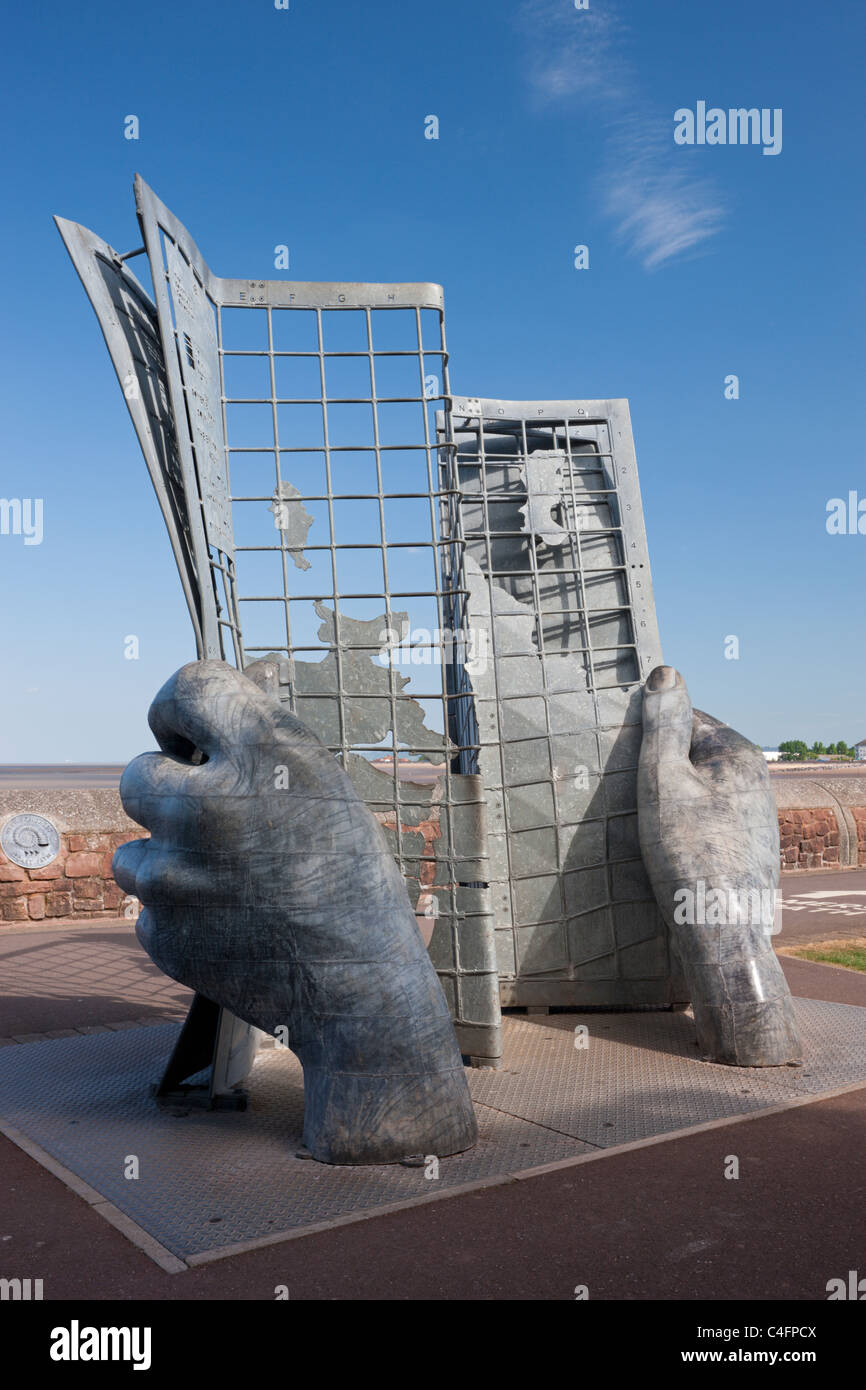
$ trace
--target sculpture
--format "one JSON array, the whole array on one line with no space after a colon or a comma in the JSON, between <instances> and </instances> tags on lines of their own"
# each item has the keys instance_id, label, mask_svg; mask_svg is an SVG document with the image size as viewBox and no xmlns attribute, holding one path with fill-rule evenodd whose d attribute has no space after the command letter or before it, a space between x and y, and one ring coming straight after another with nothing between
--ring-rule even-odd
<instances>
[{"instance_id":1,"label":"sculpture","mask_svg":"<svg viewBox=\"0 0 866 1390\"><path fill-rule=\"evenodd\" d=\"M151 838L122 845L113 859L116 881L144 904L136 929L141 944L162 971L255 1026L283 1036L303 1064L305 1088L304 1144L315 1159L331 1163L385 1163L419 1154L452 1155L474 1145L477 1127L448 1005L423 943L402 879L378 825L341 767L314 733L249 679L221 661L190 662L166 683L150 707L149 722L163 752L142 754L127 767L121 783L121 799L130 817L151 830Z\"/></svg>"},{"instance_id":2,"label":"sculpture","mask_svg":"<svg viewBox=\"0 0 866 1390\"><path fill-rule=\"evenodd\" d=\"M742 1066L766 1066L800 1062L802 1053L789 989L769 938L780 871L778 818L762 751L725 724L693 708L684 681L675 669L660 665L649 676L643 696L643 732L638 775L639 834L643 857L656 897L673 936L692 1001L699 1045L708 1060Z\"/></svg>"},{"instance_id":3,"label":"sculpture","mask_svg":"<svg viewBox=\"0 0 866 1390\"><path fill-rule=\"evenodd\" d=\"M170 1099L209 1066L206 1102L230 1101L255 1055L255 1027L286 1027L307 1075L309 1149L328 1161L375 1162L421 1150L447 1154L471 1144L475 1125L458 1059L497 1066L501 1053L501 1006L671 1007L693 998L700 1044L708 1058L740 1065L775 1065L800 1058L791 1000L770 944L762 898L778 881L776 818L763 761L742 737L692 708L681 679L663 668L627 401L505 401L451 396L441 286L230 280L213 275L188 232L140 178L135 198L144 246L121 255L78 224L57 222L100 321L160 501L190 612L201 667L185 667L157 697L151 716L164 752L131 764L122 787L127 810L155 833L117 856L118 881L146 904L139 936L164 970L200 991L157 1093ZM430 669L399 674L396 629L412 631L420 608L423 637L406 642ZM253 678L260 653L269 652L274 700L217 658L226 656ZM293 949L305 930L335 953L317 962ZM154 304L128 267L143 250L150 265ZM427 959L409 902L435 922ZM758 898L758 918L743 922L739 899ZM337 1023L333 1006L348 994L349 1022ZM440 628L460 635L446 650ZM373 960L351 952L373 943Z\"/></svg>"}]
</instances>

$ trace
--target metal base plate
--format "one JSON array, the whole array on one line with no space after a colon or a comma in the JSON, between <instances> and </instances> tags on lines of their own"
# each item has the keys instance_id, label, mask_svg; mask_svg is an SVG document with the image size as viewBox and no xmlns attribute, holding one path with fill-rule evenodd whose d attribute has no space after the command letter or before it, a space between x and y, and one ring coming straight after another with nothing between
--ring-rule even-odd
<instances>
[{"instance_id":1,"label":"metal base plate","mask_svg":"<svg viewBox=\"0 0 866 1390\"><path fill-rule=\"evenodd\" d=\"M0 1050L0 1088L4 1129L17 1130L112 1203L181 1261L341 1219L350 1219L393 1204L422 1201L438 1193L715 1120L728 1119L866 1081L866 1008L808 1000L795 1000L807 1058L802 1068L736 1069L700 1061L690 1014L655 1013L543 1015L505 1018L503 1069L467 1072L479 1115L480 1141L473 1151L440 1161L438 1177L427 1176L429 1167L331 1167L298 1159L303 1119L302 1075L294 1055L280 1048L261 1051L248 1082L250 1100L247 1112L160 1111L149 1094L177 1037L177 1027L168 1025L10 1046ZM138 1178L125 1178L132 1155L138 1157Z\"/></svg>"}]
</instances>

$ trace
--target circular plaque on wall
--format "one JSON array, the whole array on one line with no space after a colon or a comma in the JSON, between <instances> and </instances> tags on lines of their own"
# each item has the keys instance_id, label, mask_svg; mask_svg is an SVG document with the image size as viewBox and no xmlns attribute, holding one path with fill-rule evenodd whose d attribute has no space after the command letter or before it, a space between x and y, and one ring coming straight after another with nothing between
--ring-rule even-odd
<instances>
[{"instance_id":1,"label":"circular plaque on wall","mask_svg":"<svg viewBox=\"0 0 866 1390\"><path fill-rule=\"evenodd\" d=\"M0 845L7 858L18 866L26 868L41 868L52 862L58 855L60 848L60 835L55 826L44 817L33 813L22 813L9 819L0 832Z\"/></svg>"}]
</instances>

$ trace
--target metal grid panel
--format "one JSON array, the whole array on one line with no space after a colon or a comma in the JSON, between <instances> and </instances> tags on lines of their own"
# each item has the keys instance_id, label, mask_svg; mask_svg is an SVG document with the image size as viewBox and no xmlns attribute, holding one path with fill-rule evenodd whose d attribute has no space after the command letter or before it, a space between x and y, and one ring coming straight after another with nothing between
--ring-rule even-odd
<instances>
[{"instance_id":1,"label":"metal grid panel","mask_svg":"<svg viewBox=\"0 0 866 1390\"><path fill-rule=\"evenodd\" d=\"M206 653L227 655L242 668L259 659L276 665L278 692L341 760L383 828L421 920L434 918L433 955L466 1052L478 1058L498 1056L499 1011L492 932L483 869L486 808L477 777L471 703L462 647L450 629L465 607L462 537L450 446L436 441L434 412L448 397L448 366L441 289L428 285L363 285L223 280L211 274L186 230L139 179L137 201L154 283L175 419L188 422L178 442L213 581L205 597Z\"/></svg>"},{"instance_id":2,"label":"metal grid panel","mask_svg":"<svg viewBox=\"0 0 866 1390\"><path fill-rule=\"evenodd\" d=\"M667 935L644 870L637 838L636 773L641 737L641 683L661 658L629 415L625 401L516 402L455 398L452 404L469 600L468 627L488 659L469 663L480 729L480 766L489 803L490 879L503 1004L664 1005L683 997L672 974ZM443 412L438 425L446 443L448 423Z\"/></svg>"}]
</instances>

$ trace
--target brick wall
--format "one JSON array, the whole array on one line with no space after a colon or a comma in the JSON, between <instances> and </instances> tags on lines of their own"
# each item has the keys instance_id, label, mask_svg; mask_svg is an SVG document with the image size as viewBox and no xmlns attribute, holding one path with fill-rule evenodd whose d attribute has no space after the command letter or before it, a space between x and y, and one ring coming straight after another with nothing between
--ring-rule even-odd
<instances>
[{"instance_id":1,"label":"brick wall","mask_svg":"<svg viewBox=\"0 0 866 1390\"><path fill-rule=\"evenodd\" d=\"M866 808L854 807L852 811L857 830L858 852L858 862L860 866L866 866Z\"/></svg>"},{"instance_id":2,"label":"brick wall","mask_svg":"<svg viewBox=\"0 0 866 1390\"><path fill-rule=\"evenodd\" d=\"M58 918L89 920L122 916L126 907L137 907L134 900L127 897L113 880L111 869L112 854L120 844L141 837L143 831L137 829L129 831L98 831L61 834L61 848L57 858L44 868L29 870L14 864L0 852L0 922L9 923Z\"/></svg>"},{"instance_id":3,"label":"brick wall","mask_svg":"<svg viewBox=\"0 0 866 1390\"><path fill-rule=\"evenodd\" d=\"M780 850L782 870L811 869L827 867L839 867L839 831L835 813L830 807L812 807L804 809L779 809ZM863 810L864 832L866 836L866 810ZM866 858L861 858L861 863L866 862Z\"/></svg>"},{"instance_id":4,"label":"brick wall","mask_svg":"<svg viewBox=\"0 0 866 1390\"><path fill-rule=\"evenodd\" d=\"M43 869L28 870L11 863L0 850L0 925L56 919L93 920L138 914L138 903L124 894L112 878L111 863L114 850L127 841L142 837L142 829L135 827L128 830L103 830L60 833L61 848L57 858ZM778 810L782 871L791 871L839 867L839 833L835 810L828 807L811 807L803 809ZM866 807L851 807L857 830L859 865L866 867Z\"/></svg>"}]
</instances>

